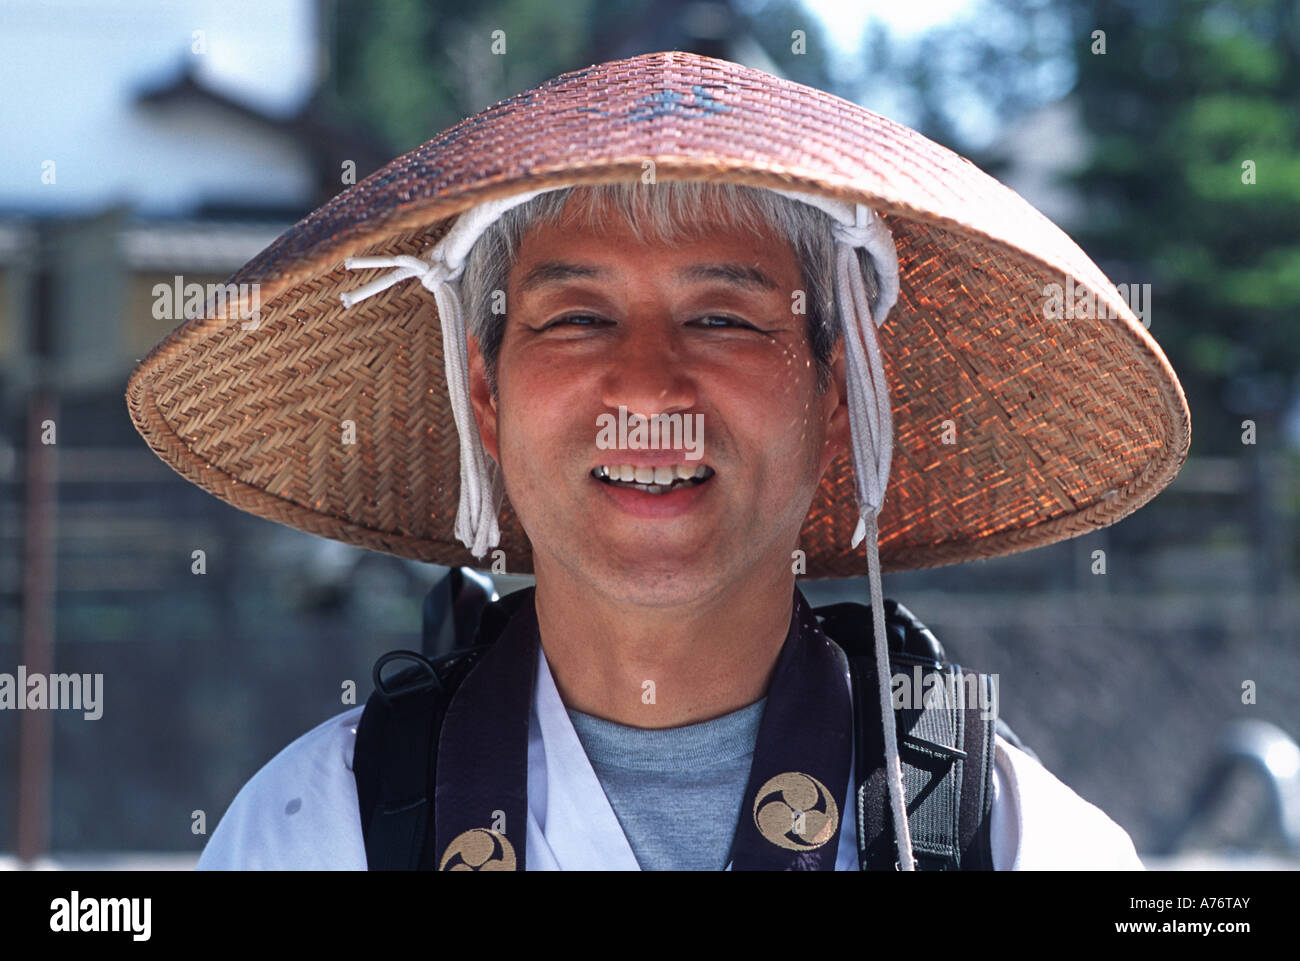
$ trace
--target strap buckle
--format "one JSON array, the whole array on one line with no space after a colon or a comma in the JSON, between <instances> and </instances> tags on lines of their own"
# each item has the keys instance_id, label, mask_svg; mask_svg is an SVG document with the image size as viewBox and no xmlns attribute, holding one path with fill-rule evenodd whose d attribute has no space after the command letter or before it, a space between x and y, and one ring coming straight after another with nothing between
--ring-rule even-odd
<instances>
[{"instance_id":1,"label":"strap buckle","mask_svg":"<svg viewBox=\"0 0 1300 961\"><path fill-rule=\"evenodd\" d=\"M431 662L420 653L408 650L396 650L385 653L376 661L372 673L372 677L375 689L390 705L395 697L424 693L441 689L442 685L436 670ZM420 680L407 683L392 690L385 684L382 674L383 667L390 661L404 658L414 661L427 671L427 677Z\"/></svg>"}]
</instances>

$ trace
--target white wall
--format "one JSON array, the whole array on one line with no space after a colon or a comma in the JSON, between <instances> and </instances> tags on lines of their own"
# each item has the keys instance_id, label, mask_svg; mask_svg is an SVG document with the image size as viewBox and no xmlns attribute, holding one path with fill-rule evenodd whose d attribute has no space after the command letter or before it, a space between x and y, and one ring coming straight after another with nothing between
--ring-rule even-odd
<instances>
[{"instance_id":1,"label":"white wall","mask_svg":"<svg viewBox=\"0 0 1300 961\"><path fill-rule=\"evenodd\" d=\"M140 91L171 83L186 62L193 64L201 82L259 109L280 114L295 110L312 91L317 64L316 9L311 0L2 0L0 8L0 209L53 213L87 212L114 203L127 203L156 214L182 214L203 199L231 198L242 202L303 203L310 199L310 174L301 146L228 113L207 108L187 113L173 108L141 107L134 102ZM55 184L42 184L43 162L55 161ZM206 53L192 53L193 33L202 29Z\"/></svg>"}]
</instances>

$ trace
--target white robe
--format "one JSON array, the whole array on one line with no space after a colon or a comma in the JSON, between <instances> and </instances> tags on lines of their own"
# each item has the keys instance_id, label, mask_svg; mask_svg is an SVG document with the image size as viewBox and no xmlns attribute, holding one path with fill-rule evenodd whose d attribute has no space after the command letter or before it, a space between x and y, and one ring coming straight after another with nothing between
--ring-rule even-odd
<instances>
[{"instance_id":1,"label":"white robe","mask_svg":"<svg viewBox=\"0 0 1300 961\"><path fill-rule=\"evenodd\" d=\"M293 742L262 768L237 794L201 855L198 869L366 869L367 865L352 766L356 729L363 707L357 707L328 720ZM634 854L583 750L543 655L540 659L529 729L528 806L526 865L527 870L639 870ZM1128 834L1097 808L1078 796L1037 762L999 737L995 743L991 836L994 867L999 870L1052 869L1142 869ZM847 803L843 815L835 870L857 871L855 804Z\"/></svg>"}]
</instances>

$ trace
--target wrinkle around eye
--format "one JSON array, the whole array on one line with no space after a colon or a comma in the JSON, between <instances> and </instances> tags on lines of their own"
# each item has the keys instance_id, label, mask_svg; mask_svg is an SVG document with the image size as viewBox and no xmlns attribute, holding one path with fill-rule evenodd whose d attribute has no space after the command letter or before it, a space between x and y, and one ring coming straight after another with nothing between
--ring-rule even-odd
<instances>
[{"instance_id":1,"label":"wrinkle around eye","mask_svg":"<svg viewBox=\"0 0 1300 961\"><path fill-rule=\"evenodd\" d=\"M542 333L553 330L568 327L576 329L586 328L591 329L607 326L613 323L598 315L588 314L572 314L551 319L537 326L525 322L522 326L535 333ZM577 320L587 320L594 321L594 323L572 323Z\"/></svg>"}]
</instances>

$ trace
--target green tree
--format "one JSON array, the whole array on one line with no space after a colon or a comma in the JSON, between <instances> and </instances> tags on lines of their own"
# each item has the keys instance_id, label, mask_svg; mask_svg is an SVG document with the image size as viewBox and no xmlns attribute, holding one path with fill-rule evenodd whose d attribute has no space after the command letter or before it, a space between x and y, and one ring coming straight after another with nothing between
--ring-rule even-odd
<instances>
[{"instance_id":1,"label":"green tree","mask_svg":"<svg viewBox=\"0 0 1300 961\"><path fill-rule=\"evenodd\" d=\"M1089 217L1081 240L1103 258L1122 262L1153 284L1153 332L1169 354L1193 402L1194 436L1202 453L1239 449L1240 419L1274 420L1300 364L1300 66L1300 16L1290 0L1244 0L1235 4L1202 0L1145 0L1141 4L1095 0L1078 6L1073 17L1079 96L1085 123L1094 145L1089 162L1077 179ZM1092 53L1096 30L1105 31L1106 53Z\"/></svg>"},{"instance_id":2,"label":"green tree","mask_svg":"<svg viewBox=\"0 0 1300 961\"><path fill-rule=\"evenodd\" d=\"M1072 234L1116 283L1152 284L1151 330L1179 374L1192 407L1195 453L1240 452L1240 421L1251 417L1267 432L1300 382L1300 4L1288 0L981 0L974 12L907 47L888 45L892 74L902 78L914 96L918 127L997 173L974 143L963 142L963 121L976 112L1003 122L1065 94L1076 103L1089 147L1071 181L1082 201L1083 223L1072 225Z\"/></svg>"}]
</instances>

